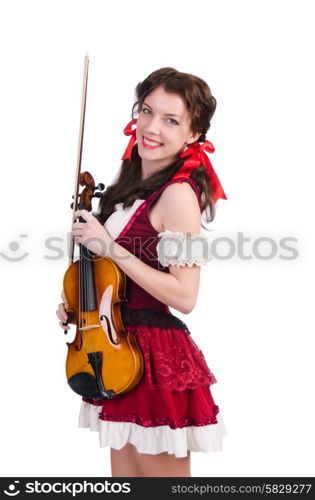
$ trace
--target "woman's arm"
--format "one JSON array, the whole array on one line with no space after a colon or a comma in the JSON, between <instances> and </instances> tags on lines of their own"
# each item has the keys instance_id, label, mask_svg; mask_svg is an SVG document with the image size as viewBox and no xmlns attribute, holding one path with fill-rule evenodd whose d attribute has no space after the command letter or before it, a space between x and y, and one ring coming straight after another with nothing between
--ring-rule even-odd
<instances>
[{"instance_id":1,"label":"woman's arm","mask_svg":"<svg viewBox=\"0 0 315 500\"><path fill-rule=\"evenodd\" d=\"M178 267L174 265L169 266L170 273L166 273L153 268L143 262L119 244L113 241L111 245L111 252L109 256L129 277L150 294L163 303L185 314L190 313L194 307L197 299L200 277L200 267L196 265ZM187 232L194 234L199 233L201 229L200 210L196 195L188 183L184 182L169 185L162 193L159 202L164 230Z\"/></svg>"}]
</instances>

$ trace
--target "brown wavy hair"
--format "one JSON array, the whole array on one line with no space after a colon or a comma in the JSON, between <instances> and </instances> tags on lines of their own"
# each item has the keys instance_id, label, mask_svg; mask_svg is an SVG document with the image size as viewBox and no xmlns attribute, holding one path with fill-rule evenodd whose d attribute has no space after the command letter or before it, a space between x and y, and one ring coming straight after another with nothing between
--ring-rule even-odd
<instances>
[{"instance_id":1,"label":"brown wavy hair","mask_svg":"<svg viewBox=\"0 0 315 500\"><path fill-rule=\"evenodd\" d=\"M178 71L174 68L167 67L156 70L143 81L138 84L135 89L136 101L132 108L132 118L141 111L144 100L156 87L163 87L166 92L175 93L182 97L190 114L191 120L191 129L194 134L201 134L197 142L204 142L211 120L216 108L217 101L211 93L210 89L206 82L196 76ZM170 180L183 164L186 158L179 158L167 166L142 181L141 159L138 153L138 148L136 143L132 151L131 160L124 160L113 184L107 187L100 200L97 216L98 220L103 224L114 211L116 203L123 203L123 208L130 207L136 199L146 199L154 192ZM189 175L199 186L202 199L202 212L206 211L206 221L211 222L215 216L215 207L212 197L211 183L205 167L201 164Z\"/></svg>"}]
</instances>

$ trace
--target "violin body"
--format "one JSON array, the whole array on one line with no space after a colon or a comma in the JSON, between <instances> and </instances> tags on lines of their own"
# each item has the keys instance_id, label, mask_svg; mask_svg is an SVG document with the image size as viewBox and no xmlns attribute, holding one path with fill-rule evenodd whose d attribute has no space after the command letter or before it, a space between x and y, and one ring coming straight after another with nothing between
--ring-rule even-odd
<instances>
[{"instance_id":1,"label":"violin body","mask_svg":"<svg viewBox=\"0 0 315 500\"><path fill-rule=\"evenodd\" d=\"M142 376L144 363L136 338L137 333L130 333L125 331L120 312L121 302L125 301L126 276L111 259L94 256L90 262L94 278L91 290L85 282L84 300L80 299L80 261L74 262L65 273L63 285L66 311L71 319L77 326L75 339L72 343L68 343L68 352L66 362L66 374L69 386L77 393L88 398L112 398L128 391L137 385ZM91 292L92 297L88 297Z\"/></svg>"}]
</instances>

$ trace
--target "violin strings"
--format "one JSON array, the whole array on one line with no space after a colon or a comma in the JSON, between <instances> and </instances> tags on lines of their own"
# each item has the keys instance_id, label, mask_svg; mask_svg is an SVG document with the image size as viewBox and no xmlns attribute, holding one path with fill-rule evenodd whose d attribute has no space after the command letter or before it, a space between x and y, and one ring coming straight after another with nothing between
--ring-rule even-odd
<instances>
[{"instance_id":1,"label":"violin strings","mask_svg":"<svg viewBox=\"0 0 315 500\"><path fill-rule=\"evenodd\" d=\"M86 304L86 287L83 287L83 292L84 296L82 298L82 283L85 283L85 274L86 276L85 267L85 260L83 252L82 246L83 245L79 244L79 250L80 254L79 261L79 330L81 338L82 345L86 352L88 351L86 343L85 331L81 329L84 325L83 324L84 312L82 309L84 304Z\"/></svg>"},{"instance_id":2,"label":"violin strings","mask_svg":"<svg viewBox=\"0 0 315 500\"><path fill-rule=\"evenodd\" d=\"M81 325L82 317L82 312L81 314L82 306L81 286L81 285L83 277L82 274L83 274L82 269L82 251L81 244L79 244L79 292L79 311L78 326L83 346L84 346L84 339L81 328L82 324Z\"/></svg>"},{"instance_id":3,"label":"violin strings","mask_svg":"<svg viewBox=\"0 0 315 500\"><path fill-rule=\"evenodd\" d=\"M89 294L88 287L87 285L85 288L85 293L86 297L85 304L86 308L84 312L86 324L84 325L86 326L90 324L89 315L89 311L90 305L88 299ZM85 269L85 276L84 283L88 284L87 283L87 279L89 262L88 261L89 257L89 253L87 249L85 249L84 255ZM89 330L84 330L84 335L86 336L86 340L89 340ZM87 345L87 349L89 353L91 350Z\"/></svg>"},{"instance_id":4,"label":"violin strings","mask_svg":"<svg viewBox=\"0 0 315 500\"><path fill-rule=\"evenodd\" d=\"M84 284L87 285L83 287L84 298L85 298L84 302L84 306L85 308L83 312L83 315L85 322L82 326L83 328L88 324L88 309L89 311L88 302L88 297L87 276L87 254L88 252L84 249L82 249L83 272L83 283L82 281L80 282ZM89 331L87 330L83 330L82 333L85 348L88 353L90 350L88 347L88 338L89 336L85 334Z\"/></svg>"},{"instance_id":5,"label":"violin strings","mask_svg":"<svg viewBox=\"0 0 315 500\"><path fill-rule=\"evenodd\" d=\"M91 262L92 260L92 256L87 248L84 252L85 256L84 258L85 264L85 274L84 279L85 277L84 283L87 283L87 279L88 273L93 272L93 267ZM87 285L85 288L86 299L85 304L86 304L85 317L87 327L91 324L91 317L90 319L91 314L90 309L91 305L89 301L89 297L91 298L89 294L89 289ZM89 342L91 336L90 334L90 330L85 330L87 352L93 352L92 346ZM93 286L94 280L89 281L89 286ZM91 293L94 294L94 288Z\"/></svg>"}]
</instances>

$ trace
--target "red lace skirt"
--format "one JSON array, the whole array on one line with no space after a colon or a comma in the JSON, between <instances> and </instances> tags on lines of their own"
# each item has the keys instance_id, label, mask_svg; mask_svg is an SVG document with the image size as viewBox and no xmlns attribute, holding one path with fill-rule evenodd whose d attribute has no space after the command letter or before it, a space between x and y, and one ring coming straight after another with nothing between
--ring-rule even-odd
<instances>
[{"instance_id":1,"label":"red lace skirt","mask_svg":"<svg viewBox=\"0 0 315 500\"><path fill-rule=\"evenodd\" d=\"M110 446L119 450L128 442L134 444L139 452L154 454L163 452L174 453L176 457L187 456L187 451L218 451L222 449L222 437L227 433L218 407L215 403L209 387L217 381L207 365L203 354L192 338L185 324L173 316L166 318L158 312L150 325L144 324L132 325L124 323L127 330L131 332L137 332L137 340L143 354L145 368L141 381L134 389L116 398L103 400L93 400L84 398L81 408L79 425L100 432L100 446ZM133 323L137 320L133 316ZM171 327L169 321L173 322Z\"/></svg>"}]
</instances>

